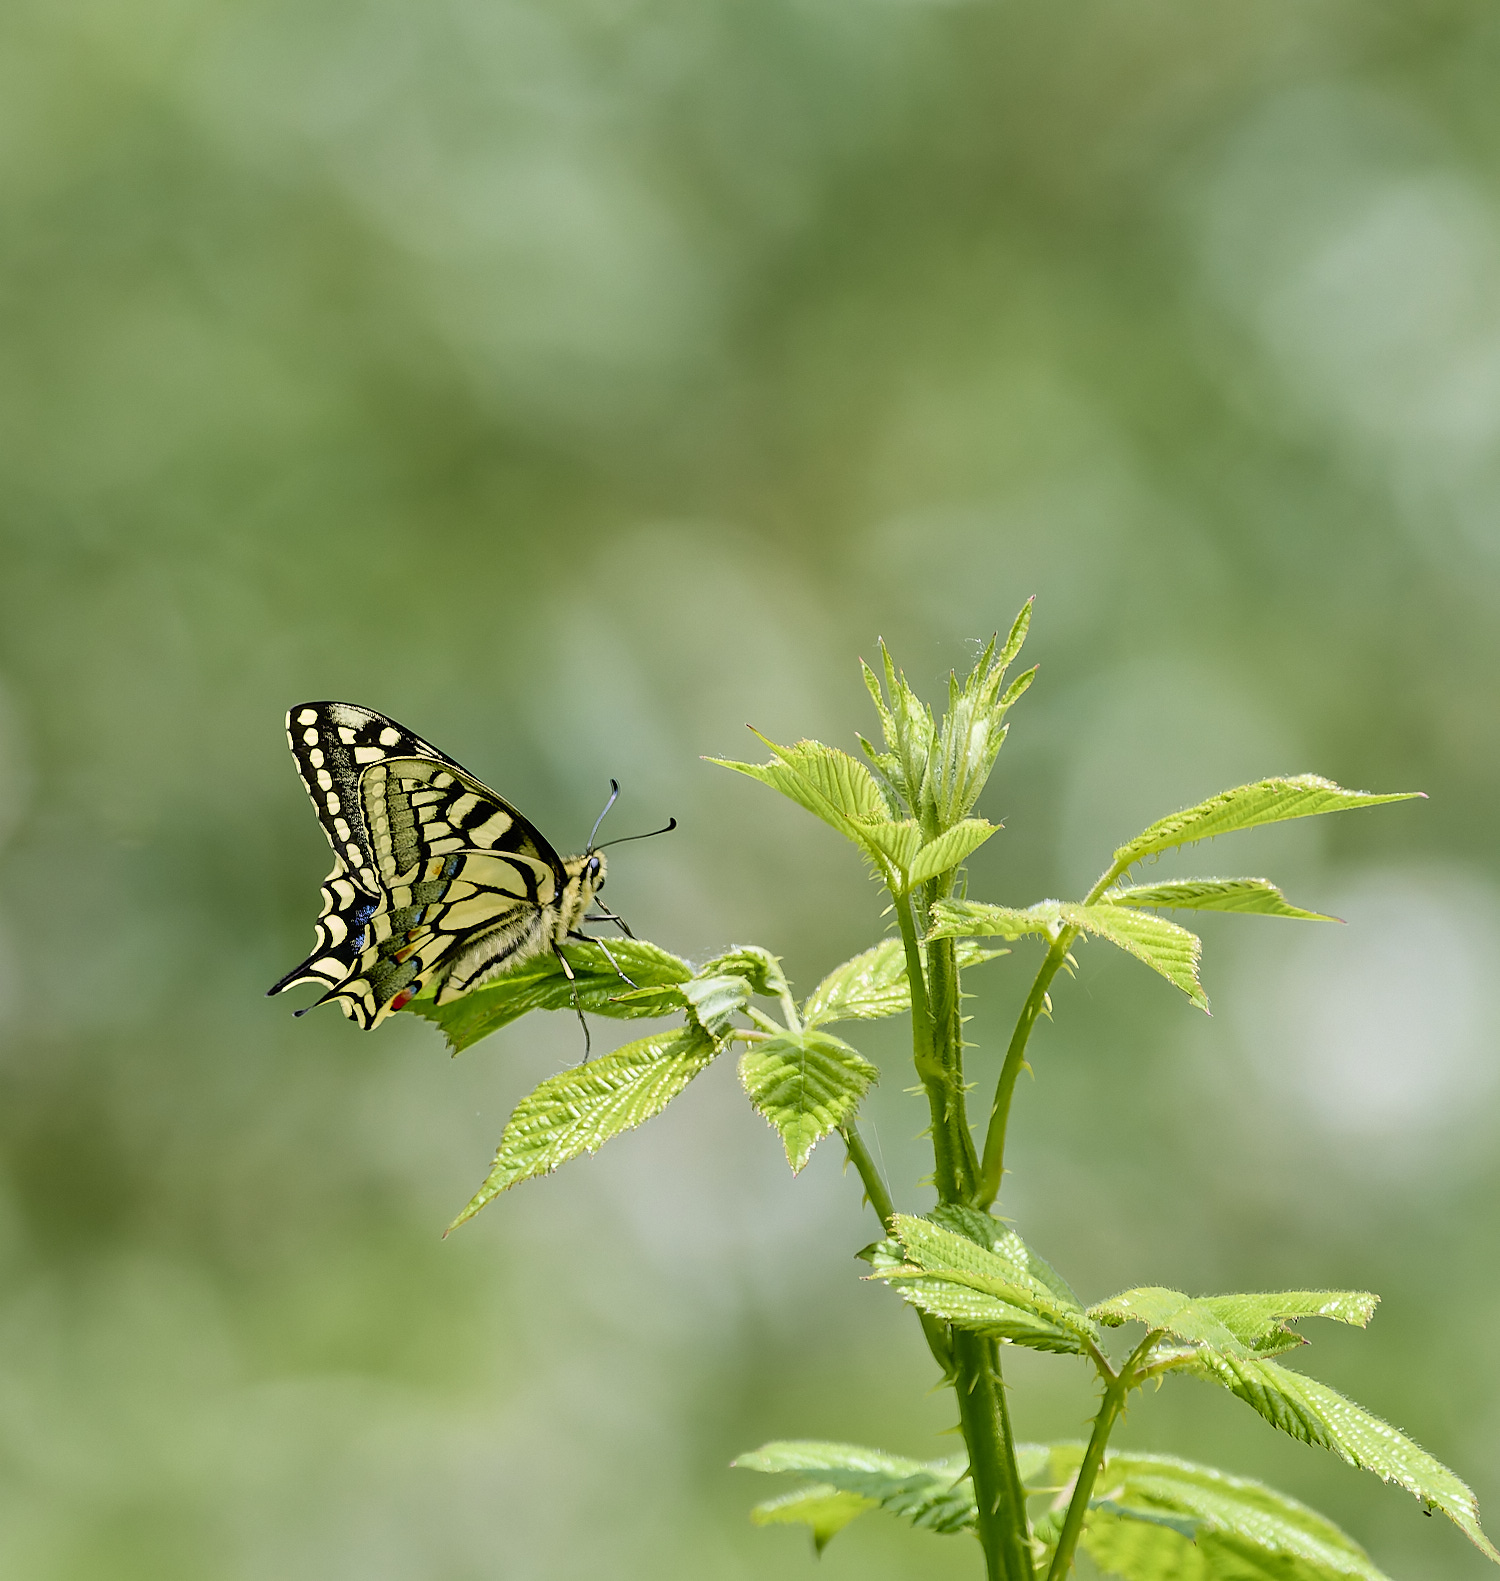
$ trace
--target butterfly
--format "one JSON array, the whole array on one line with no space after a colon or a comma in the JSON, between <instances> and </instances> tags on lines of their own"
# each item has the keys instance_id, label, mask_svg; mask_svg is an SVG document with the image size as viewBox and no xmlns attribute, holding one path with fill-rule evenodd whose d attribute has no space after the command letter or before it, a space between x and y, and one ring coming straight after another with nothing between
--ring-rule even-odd
<instances>
[{"instance_id":1,"label":"butterfly","mask_svg":"<svg viewBox=\"0 0 1500 1581\"><path fill-rule=\"evenodd\" d=\"M553 951L570 981L574 975L560 948L565 941L588 938L578 930L584 921L612 921L633 937L623 921L596 899L606 879L606 860L592 842L605 813L600 813L585 853L564 860L524 816L447 755L385 715L350 703L323 701L297 705L287 715L287 736L297 767L334 854L334 868L324 881L315 949L267 992L275 995L301 982L325 989L311 1009L330 1000L362 1028L372 1028L433 985L437 1004L447 1003L531 958ZM607 813L619 792L613 780Z\"/></svg>"}]
</instances>

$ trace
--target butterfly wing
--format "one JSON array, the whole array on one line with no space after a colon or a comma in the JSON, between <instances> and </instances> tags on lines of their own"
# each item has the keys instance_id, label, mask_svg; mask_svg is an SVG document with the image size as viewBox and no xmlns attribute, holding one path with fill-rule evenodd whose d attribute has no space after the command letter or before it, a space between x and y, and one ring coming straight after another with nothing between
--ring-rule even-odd
<instances>
[{"instance_id":1,"label":"butterfly wing","mask_svg":"<svg viewBox=\"0 0 1500 1581\"><path fill-rule=\"evenodd\" d=\"M563 865L550 844L516 809L427 742L385 716L347 703L303 703L288 714L288 734L295 760L336 858L324 886L314 952L269 992L276 993L301 982L315 982L360 1026L371 1027L433 981L441 982L440 997L453 998L502 966L546 947L555 903L566 882Z\"/></svg>"}]
</instances>

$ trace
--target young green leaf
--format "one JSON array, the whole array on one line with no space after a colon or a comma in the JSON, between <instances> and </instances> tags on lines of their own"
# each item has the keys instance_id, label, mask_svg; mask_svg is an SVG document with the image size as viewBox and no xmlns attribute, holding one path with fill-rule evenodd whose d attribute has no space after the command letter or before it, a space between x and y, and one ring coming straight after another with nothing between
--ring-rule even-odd
<instances>
[{"instance_id":1,"label":"young green leaf","mask_svg":"<svg viewBox=\"0 0 1500 1581\"><path fill-rule=\"evenodd\" d=\"M811 1526L819 1552L836 1531L866 1509L880 1508L916 1526L947 1534L972 1527L975 1517L974 1497L964 1454L936 1462L923 1462L853 1445L815 1441L772 1442L733 1461L735 1467L773 1473L798 1472L817 1477L814 1483L756 1508L751 1517L758 1525L798 1521ZM850 1503L834 1503L834 1495L843 1495Z\"/></svg>"},{"instance_id":2,"label":"young green leaf","mask_svg":"<svg viewBox=\"0 0 1500 1581\"><path fill-rule=\"evenodd\" d=\"M748 1005L752 990L751 984L745 977L735 974L698 975L680 985L680 991L690 1006L693 1016L708 1035L717 1040L730 1030L735 1016L743 1014Z\"/></svg>"},{"instance_id":3,"label":"young green leaf","mask_svg":"<svg viewBox=\"0 0 1500 1581\"><path fill-rule=\"evenodd\" d=\"M1272 1425L1306 1443L1330 1450L1350 1463L1400 1485L1428 1506L1445 1513L1488 1558L1500 1564L1500 1556L1480 1528L1477 1502L1472 1491L1458 1476L1398 1431L1322 1383L1266 1359L1236 1357L1203 1347L1182 1358L1177 1369L1220 1385L1250 1405Z\"/></svg>"},{"instance_id":4,"label":"young green leaf","mask_svg":"<svg viewBox=\"0 0 1500 1581\"><path fill-rule=\"evenodd\" d=\"M1112 888L1099 897L1099 904L1174 909L1209 910L1259 914L1299 919L1335 921L1339 919L1290 905L1276 884L1262 878L1201 878L1166 883Z\"/></svg>"},{"instance_id":5,"label":"young green leaf","mask_svg":"<svg viewBox=\"0 0 1500 1581\"><path fill-rule=\"evenodd\" d=\"M704 963L693 976L704 977L720 974L735 975L745 978L755 994L775 998L788 991L788 985L780 966L780 958L759 946L736 946L726 952Z\"/></svg>"},{"instance_id":6,"label":"young green leaf","mask_svg":"<svg viewBox=\"0 0 1500 1581\"><path fill-rule=\"evenodd\" d=\"M1043 1350L1077 1353L1095 1334L1094 1326L1075 1304L1015 1258L987 1248L930 1220L897 1214L893 1228L905 1254L906 1263L893 1267L876 1266L869 1278L887 1280L911 1304L937 1318L973 1332Z\"/></svg>"},{"instance_id":7,"label":"young green leaf","mask_svg":"<svg viewBox=\"0 0 1500 1581\"><path fill-rule=\"evenodd\" d=\"M1029 1286L1035 1282L1046 1288L1065 1310L1080 1316L1084 1314L1083 1306L1067 1281L1011 1228L985 1211L963 1204L942 1204L929 1215L932 1222L991 1251L1007 1268L1007 1278Z\"/></svg>"},{"instance_id":8,"label":"young green leaf","mask_svg":"<svg viewBox=\"0 0 1500 1581\"><path fill-rule=\"evenodd\" d=\"M448 1229L461 1225L501 1192L521 1182L548 1173L579 1154L596 1152L609 1138L637 1126L661 1111L716 1055L719 1046L699 1028L657 1033L547 1079L517 1105L507 1124L490 1171L482 1186Z\"/></svg>"},{"instance_id":9,"label":"young green leaf","mask_svg":"<svg viewBox=\"0 0 1500 1581\"><path fill-rule=\"evenodd\" d=\"M920 816L924 805L924 789L930 785L930 767L936 740L936 728L931 711L919 700L895 664L883 641L879 644L886 689L867 664L861 663L866 685L879 716L887 749L886 753L875 753L867 742L862 744L893 793L896 804L893 815L903 808L909 816Z\"/></svg>"},{"instance_id":10,"label":"young green leaf","mask_svg":"<svg viewBox=\"0 0 1500 1581\"><path fill-rule=\"evenodd\" d=\"M975 902L949 900L934 904L928 938L1001 936L1011 940L1033 933L1055 940L1065 927L1101 937L1130 953L1181 989L1195 1005L1207 1011L1209 1005L1197 977L1202 942L1185 928L1151 914L1114 905L1096 904L1087 906L1048 900L1023 910Z\"/></svg>"},{"instance_id":11,"label":"young green leaf","mask_svg":"<svg viewBox=\"0 0 1500 1581\"><path fill-rule=\"evenodd\" d=\"M899 893L909 887L905 875L922 842L922 831L914 821L891 819L885 796L870 770L846 753L809 739L785 749L762 737L775 755L774 760L761 766L710 757L707 761L744 773L782 792L860 846L892 890Z\"/></svg>"},{"instance_id":12,"label":"young green leaf","mask_svg":"<svg viewBox=\"0 0 1500 1581\"><path fill-rule=\"evenodd\" d=\"M1373 1316L1379 1298L1368 1291L1296 1291L1259 1294L1236 1294L1199 1298L1199 1304L1210 1311L1241 1341L1261 1355L1274 1354L1306 1342L1298 1332L1287 1325L1304 1317L1319 1317L1364 1328Z\"/></svg>"},{"instance_id":13,"label":"young green leaf","mask_svg":"<svg viewBox=\"0 0 1500 1581\"><path fill-rule=\"evenodd\" d=\"M1091 1307L1088 1315L1096 1321L1115 1328L1128 1321L1139 1321L1151 1330L1162 1331L1193 1344L1206 1344L1233 1356L1251 1355L1251 1344L1241 1341L1209 1306L1176 1291L1159 1287L1145 1287L1127 1291Z\"/></svg>"},{"instance_id":14,"label":"young green leaf","mask_svg":"<svg viewBox=\"0 0 1500 1581\"><path fill-rule=\"evenodd\" d=\"M846 753L813 740L803 740L785 749L761 736L774 755L772 762L759 765L715 758L706 760L769 784L853 840L862 838L854 826L861 821L887 821L887 808L869 769Z\"/></svg>"},{"instance_id":15,"label":"young green leaf","mask_svg":"<svg viewBox=\"0 0 1500 1581\"><path fill-rule=\"evenodd\" d=\"M1424 793L1373 794L1346 790L1320 776L1308 775L1272 778L1226 790L1195 806L1160 819L1115 852L1112 873L1119 874L1146 857L1190 843L1273 822L1371 806L1418 797Z\"/></svg>"},{"instance_id":16,"label":"young green leaf","mask_svg":"<svg viewBox=\"0 0 1500 1581\"><path fill-rule=\"evenodd\" d=\"M1086 932L1103 938L1131 954L1183 991L1192 1003L1206 1012L1210 1006L1197 976L1202 944L1196 935L1174 923L1146 912L1117 907L1097 906L1066 908L1068 921Z\"/></svg>"},{"instance_id":17,"label":"young green leaf","mask_svg":"<svg viewBox=\"0 0 1500 1581\"><path fill-rule=\"evenodd\" d=\"M809 996L801 1011L805 1026L815 1026L847 1020L878 1019L904 1013L910 1009L910 995L905 954L900 939L889 939L836 967ZM961 969L1010 953L1005 950L987 949L971 940L959 940L956 958Z\"/></svg>"},{"instance_id":18,"label":"young green leaf","mask_svg":"<svg viewBox=\"0 0 1500 1581\"><path fill-rule=\"evenodd\" d=\"M816 1554L820 1554L835 1535L862 1513L880 1508L878 1500L843 1491L826 1482L804 1485L785 1494L754 1506L751 1511L751 1520L755 1525L796 1524L810 1528Z\"/></svg>"},{"instance_id":19,"label":"young green leaf","mask_svg":"<svg viewBox=\"0 0 1500 1581\"><path fill-rule=\"evenodd\" d=\"M694 974L688 963L646 941L620 938L608 946L621 970L638 986L633 991L597 944L576 943L565 946L564 953L574 972L579 1005L586 1011L611 1017L628 1018L667 1014L680 999L668 992L653 992L688 980ZM407 1008L440 1025L454 1054L532 1010L572 1010L574 990L554 953L534 958L450 1003L438 1006L430 997L414 1000Z\"/></svg>"},{"instance_id":20,"label":"young green leaf","mask_svg":"<svg viewBox=\"0 0 1500 1581\"><path fill-rule=\"evenodd\" d=\"M981 819L965 818L922 846L908 865L907 882L912 886L938 876L960 865L1000 828Z\"/></svg>"},{"instance_id":21,"label":"young green leaf","mask_svg":"<svg viewBox=\"0 0 1500 1581\"><path fill-rule=\"evenodd\" d=\"M808 1030L758 1042L742 1055L739 1068L740 1079L755 1108L781 1136L792 1172L801 1172L816 1142L852 1116L869 1087L878 1079L878 1069L847 1044L825 1032Z\"/></svg>"},{"instance_id":22,"label":"young green leaf","mask_svg":"<svg viewBox=\"0 0 1500 1581\"><path fill-rule=\"evenodd\" d=\"M1101 1569L1129 1581L1161 1581L1167 1577L1211 1581L1388 1581L1362 1548L1325 1517L1261 1483L1166 1456L1143 1454L1110 1454L1100 1474L1081 1544ZM1082 1445L1057 1445L1047 1473L1053 1486L1066 1486L1082 1457Z\"/></svg>"}]
</instances>

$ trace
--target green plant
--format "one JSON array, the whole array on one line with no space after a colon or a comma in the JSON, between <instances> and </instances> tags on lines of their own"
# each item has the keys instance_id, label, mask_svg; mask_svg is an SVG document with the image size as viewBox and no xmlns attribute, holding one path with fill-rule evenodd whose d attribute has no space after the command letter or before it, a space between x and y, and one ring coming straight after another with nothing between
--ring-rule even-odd
<instances>
[{"instance_id":1,"label":"green plant","mask_svg":"<svg viewBox=\"0 0 1500 1581\"><path fill-rule=\"evenodd\" d=\"M938 1533L975 1533L990 1581L1062 1581L1081 1547L1103 1571L1135 1581L1174 1577L1316 1581L1381 1575L1364 1551L1324 1518L1263 1485L1169 1457L1108 1452L1111 1432L1132 1393L1147 1383L1188 1375L1225 1388L1282 1431L1395 1482L1454 1521L1490 1559L1500 1559L1480 1529L1474 1495L1460 1479L1394 1429L1277 1357L1303 1342L1294 1324L1312 1316L1363 1327L1376 1303L1364 1292L1305 1291L1196 1297L1161 1288L1132 1289L1090 1306L992 1210L1002 1186L1012 1093L1054 978L1075 968L1071 946L1091 935L1131 954L1203 1007L1197 936L1157 914L1161 909L1234 911L1317 921L1262 877L1127 884L1132 867L1159 853L1258 825L1406 799L1348 791L1315 776L1260 780L1159 820L1119 850L1083 899L1017 908L969 899L963 889L964 862L997 828L972 813L1007 732L1004 718L1035 673L1004 683L1027 633L1029 604L1002 645L992 642L964 682L953 679L941 721L919 701L882 646L882 675L865 668L883 743L861 742L867 762L815 741L775 746L765 764L723 763L785 794L850 840L884 884L898 933L836 968L799 1004L773 953L742 946L695 968L651 944L627 939L611 946L630 988L596 945L568 949L582 1006L613 1017L677 1017L679 1024L546 1080L514 1110L489 1175L455 1225L518 1182L543 1174L657 1113L721 1052L741 1046L740 1078L752 1104L779 1133L794 1172L823 1137L838 1132L884 1232L861 1256L911 1306L956 1401L965 1453L925 1463L845 1444L779 1441L739 1458L738 1466L809 1479L754 1511L757 1522L806 1524L820 1550L848 1521L877 1508ZM857 1109L879 1071L829 1026L910 1013L915 1067L929 1106L936 1204L924 1216L899 1212L856 1126ZM980 1142L968 1117L963 1034L964 971L1001 953L983 940L1044 939L1045 954L1009 1042ZM1000 1362L1007 1345L1086 1359L1097 1372L1101 1400L1088 1444L1018 1445L1011 1430ZM531 1009L572 1009L575 989L552 958L536 960L446 1007L419 1000L411 1008L439 1022L456 1051ZM1135 1324L1135 1344L1111 1348L1108 1332Z\"/></svg>"}]
</instances>

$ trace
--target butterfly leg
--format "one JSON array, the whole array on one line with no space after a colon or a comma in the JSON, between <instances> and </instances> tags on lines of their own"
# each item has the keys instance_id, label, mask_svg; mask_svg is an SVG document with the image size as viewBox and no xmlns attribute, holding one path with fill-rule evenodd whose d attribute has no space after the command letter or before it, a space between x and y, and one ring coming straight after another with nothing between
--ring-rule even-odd
<instances>
[{"instance_id":1,"label":"butterfly leg","mask_svg":"<svg viewBox=\"0 0 1500 1581\"><path fill-rule=\"evenodd\" d=\"M622 980L635 989L639 986L625 974L605 942L601 939L586 935L580 932L574 931L569 933L568 937L577 941L595 943L605 955L613 968Z\"/></svg>"},{"instance_id":2,"label":"butterfly leg","mask_svg":"<svg viewBox=\"0 0 1500 1581\"><path fill-rule=\"evenodd\" d=\"M584 1063L588 1061L591 1051L591 1039L589 1026L583 1012L579 998L575 973L559 947L554 943L553 949L561 966L563 973L569 982L576 1012L585 1036L585 1048Z\"/></svg>"},{"instance_id":3,"label":"butterfly leg","mask_svg":"<svg viewBox=\"0 0 1500 1581\"><path fill-rule=\"evenodd\" d=\"M583 920L590 922L610 921L620 926L625 936L632 939L636 937L623 918L605 908L596 899L595 904L602 907L598 914L585 917Z\"/></svg>"}]
</instances>

